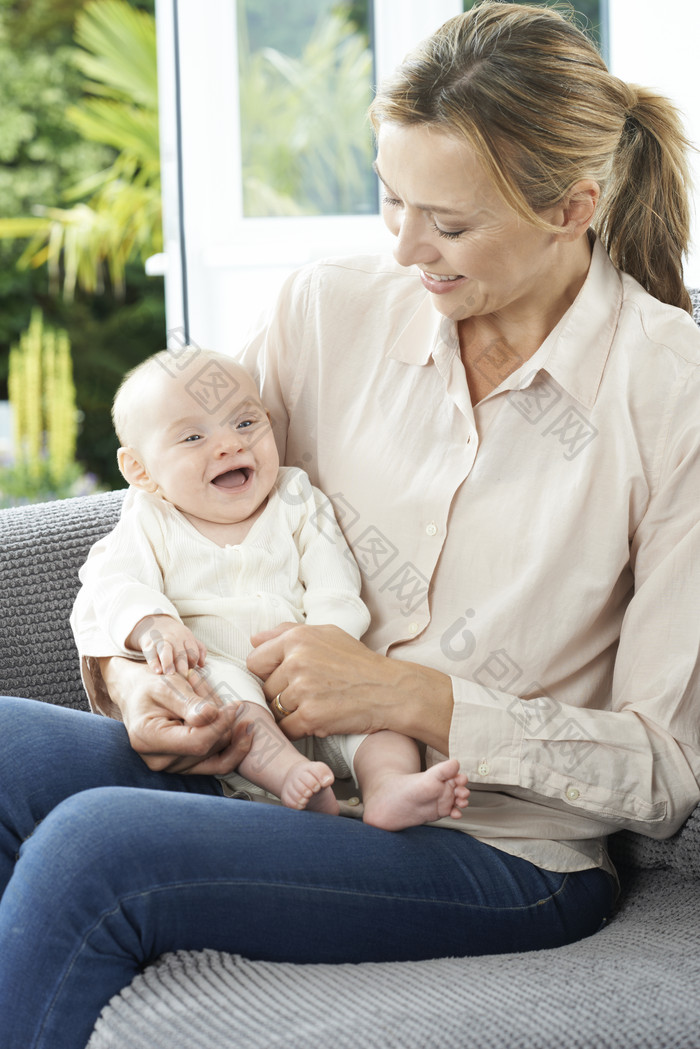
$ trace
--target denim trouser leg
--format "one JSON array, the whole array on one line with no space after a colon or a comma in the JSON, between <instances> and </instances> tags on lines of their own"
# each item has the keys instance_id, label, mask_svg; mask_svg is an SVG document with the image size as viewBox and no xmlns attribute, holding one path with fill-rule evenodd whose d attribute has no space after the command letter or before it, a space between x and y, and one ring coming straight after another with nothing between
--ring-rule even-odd
<instances>
[{"instance_id":1,"label":"denim trouser leg","mask_svg":"<svg viewBox=\"0 0 700 1049\"><path fill-rule=\"evenodd\" d=\"M155 957L167 950L213 948L257 958L310 962L399 960L532 949L560 945L594 932L612 907L613 879L600 871L554 874L484 845L459 832L422 826L393 834L347 819L222 798L214 779L150 774L139 758L117 752L126 744L122 726L96 718L48 709L44 740L40 740L41 704L27 716L26 705L0 706L0 731L7 740L3 710L25 720L26 753L17 741L0 760L3 850L12 837L25 839L0 905L0 1044L6 1049L83 1049L101 1007ZM69 786L53 787L55 809L48 805L52 789L36 764L32 775L16 770L19 783L9 796L20 812L16 829L3 799L12 761L30 763L32 752L54 779L63 765ZM48 813L32 834L28 823L45 807ZM54 724L65 715L72 731ZM22 793L26 792L39 788L29 803ZM122 775L125 786L112 785Z\"/></svg>"}]
</instances>

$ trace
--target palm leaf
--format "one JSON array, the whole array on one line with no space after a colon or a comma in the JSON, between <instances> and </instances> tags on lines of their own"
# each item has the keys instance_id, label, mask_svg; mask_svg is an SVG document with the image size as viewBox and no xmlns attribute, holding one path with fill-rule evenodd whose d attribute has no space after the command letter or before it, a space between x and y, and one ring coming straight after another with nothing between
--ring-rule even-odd
<instances>
[{"instance_id":1,"label":"palm leaf","mask_svg":"<svg viewBox=\"0 0 700 1049\"><path fill-rule=\"evenodd\" d=\"M64 295L71 299L77 286L90 293L102 291L106 271L116 292L123 294L127 262L158 252L162 248L155 21L153 17L132 7L126 0L91 0L76 19L76 39L87 51L77 52L76 62L91 80L85 86L94 95L68 111L70 119L85 138L112 146L118 153L112 166L90 176L65 194L67 201L80 201L67 208L46 208L40 217L0 221L0 237L30 238L18 264L22 266L48 266L52 291L57 289L62 279Z\"/></svg>"},{"instance_id":2,"label":"palm leaf","mask_svg":"<svg viewBox=\"0 0 700 1049\"><path fill-rule=\"evenodd\" d=\"M47 222L45 218L41 217L19 217L17 218L6 218L0 219L0 238L7 239L22 239L28 237L32 237L45 231L47 227Z\"/></svg>"},{"instance_id":3,"label":"palm leaf","mask_svg":"<svg viewBox=\"0 0 700 1049\"><path fill-rule=\"evenodd\" d=\"M158 115L156 110L146 109L111 100L91 99L84 102L82 106L68 107L67 116L85 138L112 146L120 152L132 155L141 165L151 167L156 174L159 170L158 131Z\"/></svg>"},{"instance_id":4,"label":"palm leaf","mask_svg":"<svg viewBox=\"0 0 700 1049\"><path fill-rule=\"evenodd\" d=\"M158 109L155 21L151 15L132 6L124 0L92 0L76 17L75 40L84 50L76 53L76 63L89 80L87 87L93 94L100 94L135 102L148 108Z\"/></svg>"}]
</instances>

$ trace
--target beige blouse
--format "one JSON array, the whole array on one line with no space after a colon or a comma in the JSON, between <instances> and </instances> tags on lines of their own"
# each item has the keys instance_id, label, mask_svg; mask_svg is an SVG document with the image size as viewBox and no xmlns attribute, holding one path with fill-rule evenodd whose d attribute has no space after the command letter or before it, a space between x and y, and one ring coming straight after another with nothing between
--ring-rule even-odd
<instances>
[{"instance_id":1,"label":"beige blouse","mask_svg":"<svg viewBox=\"0 0 700 1049\"><path fill-rule=\"evenodd\" d=\"M700 798L700 453L700 332L689 316L650 297L636 282L613 267L600 243L596 243L589 275L575 302L533 357L507 376L496 344L477 363L498 382L493 392L473 408L454 324L435 311L414 270L374 256L316 263L290 278L268 323L255 335L241 358L259 378L285 463L301 466L328 495L362 572L362 595L373 617L365 642L374 650L441 670L452 677L455 698L449 748L470 778L471 800L461 820L441 822L553 870L606 866L605 835L624 826L658 838L673 834Z\"/></svg>"}]
</instances>

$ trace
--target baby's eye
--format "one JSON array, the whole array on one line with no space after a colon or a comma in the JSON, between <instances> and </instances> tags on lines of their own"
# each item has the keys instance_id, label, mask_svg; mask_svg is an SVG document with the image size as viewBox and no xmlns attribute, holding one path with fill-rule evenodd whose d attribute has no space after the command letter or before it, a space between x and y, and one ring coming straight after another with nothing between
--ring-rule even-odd
<instances>
[{"instance_id":1,"label":"baby's eye","mask_svg":"<svg viewBox=\"0 0 700 1049\"><path fill-rule=\"evenodd\" d=\"M236 429L241 429L248 428L254 426L258 422L258 418L248 418L243 420L242 420L236 424Z\"/></svg>"},{"instance_id":2,"label":"baby's eye","mask_svg":"<svg viewBox=\"0 0 700 1049\"><path fill-rule=\"evenodd\" d=\"M202 436L198 434L193 434L185 438L185 443L190 442L195 442L201 440Z\"/></svg>"}]
</instances>

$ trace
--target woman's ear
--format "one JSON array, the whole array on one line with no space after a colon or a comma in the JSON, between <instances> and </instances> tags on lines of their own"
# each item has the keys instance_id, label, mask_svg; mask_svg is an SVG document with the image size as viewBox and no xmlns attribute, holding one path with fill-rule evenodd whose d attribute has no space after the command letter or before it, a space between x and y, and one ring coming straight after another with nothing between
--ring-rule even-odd
<instances>
[{"instance_id":1,"label":"woman's ear","mask_svg":"<svg viewBox=\"0 0 700 1049\"><path fill-rule=\"evenodd\" d=\"M561 231L566 239L575 240L587 231L591 225L601 193L599 184L592 180L581 180L572 186L561 206Z\"/></svg>"},{"instance_id":2,"label":"woman's ear","mask_svg":"<svg viewBox=\"0 0 700 1049\"><path fill-rule=\"evenodd\" d=\"M119 447L117 454L118 464L121 474L129 484L148 492L156 492L158 484L151 478L144 464L134 449L127 447Z\"/></svg>"}]
</instances>

